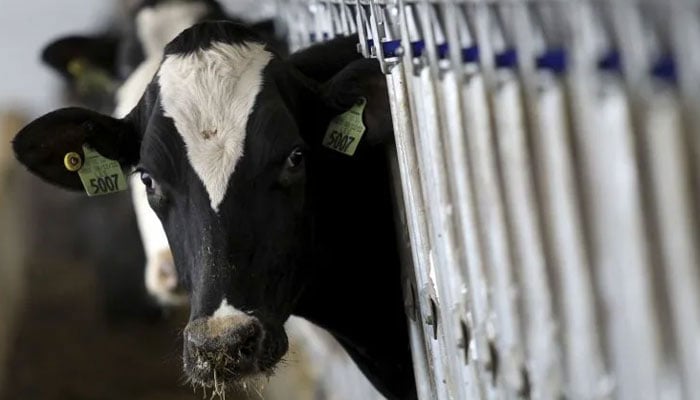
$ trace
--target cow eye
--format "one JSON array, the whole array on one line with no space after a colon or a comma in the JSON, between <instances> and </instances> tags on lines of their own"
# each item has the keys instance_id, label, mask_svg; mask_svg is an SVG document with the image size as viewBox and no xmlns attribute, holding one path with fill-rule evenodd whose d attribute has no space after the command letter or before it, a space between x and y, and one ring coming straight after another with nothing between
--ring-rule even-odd
<instances>
[{"instance_id":1,"label":"cow eye","mask_svg":"<svg viewBox=\"0 0 700 400\"><path fill-rule=\"evenodd\" d=\"M289 168L295 168L302 164L304 157L302 149L297 147L290 153L286 161L286 166Z\"/></svg>"},{"instance_id":2,"label":"cow eye","mask_svg":"<svg viewBox=\"0 0 700 400\"><path fill-rule=\"evenodd\" d=\"M145 187L148 194L153 194L155 191L155 184L156 186L154 179L146 172L141 170L140 174L140 178Z\"/></svg>"}]
</instances>

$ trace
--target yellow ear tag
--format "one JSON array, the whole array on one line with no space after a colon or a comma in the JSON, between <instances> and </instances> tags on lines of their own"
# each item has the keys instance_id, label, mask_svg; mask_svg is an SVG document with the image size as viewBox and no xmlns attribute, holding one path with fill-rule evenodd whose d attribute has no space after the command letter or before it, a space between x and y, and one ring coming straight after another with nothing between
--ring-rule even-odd
<instances>
[{"instance_id":1,"label":"yellow ear tag","mask_svg":"<svg viewBox=\"0 0 700 400\"><path fill-rule=\"evenodd\" d=\"M362 98L361 100L347 111L337 116L331 121L329 125L322 143L325 147L329 148L349 156L353 156L362 137L366 129L362 121L364 109L366 105L366 99Z\"/></svg>"},{"instance_id":2,"label":"yellow ear tag","mask_svg":"<svg viewBox=\"0 0 700 400\"><path fill-rule=\"evenodd\" d=\"M126 190L127 186L121 167L118 161L113 160L106 158L84 143L83 147L84 159L82 167L77 171L83 184L88 196L94 196L108 194L121 191Z\"/></svg>"}]
</instances>

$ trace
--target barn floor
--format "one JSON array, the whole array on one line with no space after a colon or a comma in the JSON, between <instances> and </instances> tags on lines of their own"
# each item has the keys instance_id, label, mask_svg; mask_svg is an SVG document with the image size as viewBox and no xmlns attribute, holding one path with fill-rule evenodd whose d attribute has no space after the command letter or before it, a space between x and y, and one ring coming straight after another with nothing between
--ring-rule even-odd
<instances>
[{"instance_id":1,"label":"barn floor","mask_svg":"<svg viewBox=\"0 0 700 400\"><path fill-rule=\"evenodd\" d=\"M98 269L94 261L80 254L78 233L68 234L65 228L74 220L76 212L65 205L72 203L71 195L65 195L43 185L30 183L33 204L27 206L35 217L28 222L28 248L33 249L24 270L26 284L14 341L10 351L2 400L30 399L47 400L173 399L202 399L202 392L195 396L190 386L183 384L179 356L181 349L179 330L184 324L186 315L171 315L167 318L159 318L151 311L129 316L127 312L119 318L107 318ZM41 224L46 218L52 218L51 223ZM53 202L43 201L48 196Z\"/></svg>"},{"instance_id":2,"label":"barn floor","mask_svg":"<svg viewBox=\"0 0 700 400\"><path fill-rule=\"evenodd\" d=\"M50 262L34 258L28 266L29 289L26 295L26 308L21 319L14 348L9 360L6 392L2 399L85 399L198 399L202 396L194 396L191 389L182 385L178 353L180 349L177 318L155 322L110 322L104 316L95 297L96 289L95 279L90 277L90 269L83 265Z\"/></svg>"}]
</instances>

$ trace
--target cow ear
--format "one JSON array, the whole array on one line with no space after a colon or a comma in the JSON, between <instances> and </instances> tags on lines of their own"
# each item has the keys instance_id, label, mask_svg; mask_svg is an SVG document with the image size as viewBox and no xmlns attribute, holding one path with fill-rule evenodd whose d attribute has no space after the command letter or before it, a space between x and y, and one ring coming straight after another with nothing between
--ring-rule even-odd
<instances>
[{"instance_id":1,"label":"cow ear","mask_svg":"<svg viewBox=\"0 0 700 400\"><path fill-rule=\"evenodd\" d=\"M334 112L339 114L346 111L363 98L367 99L363 115L363 121L366 127L365 137L368 143L372 145L390 142L393 138L393 127L385 77L382 73L376 59L359 59L349 64L324 84L322 90L324 101Z\"/></svg>"},{"instance_id":2,"label":"cow ear","mask_svg":"<svg viewBox=\"0 0 700 400\"><path fill-rule=\"evenodd\" d=\"M42 52L42 60L67 80L73 89L80 94L85 95L97 93L109 93L115 88L117 79L117 59L119 48L119 39L106 35L92 37L74 36L63 37L48 44Z\"/></svg>"},{"instance_id":3,"label":"cow ear","mask_svg":"<svg viewBox=\"0 0 700 400\"><path fill-rule=\"evenodd\" d=\"M87 144L106 157L120 162L122 168L128 168L138 162L139 140L134 128L128 119L120 120L90 110L79 108L64 108L47 114L35 120L23 128L14 138L13 147L16 158L33 173L52 184L72 190L82 190L83 186L77 173L66 170L64 158L70 152L78 153L84 160L83 145Z\"/></svg>"}]
</instances>

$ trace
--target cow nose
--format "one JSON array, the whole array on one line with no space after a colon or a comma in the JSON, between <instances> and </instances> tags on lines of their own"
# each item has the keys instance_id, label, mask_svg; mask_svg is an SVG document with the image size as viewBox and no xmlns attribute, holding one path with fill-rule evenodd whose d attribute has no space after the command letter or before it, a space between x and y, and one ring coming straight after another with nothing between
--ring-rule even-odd
<instances>
[{"instance_id":1,"label":"cow nose","mask_svg":"<svg viewBox=\"0 0 700 400\"><path fill-rule=\"evenodd\" d=\"M179 280L171 252L167 248L150 257L146 269L146 286L148 291L161 305L168 306L178 306L186 303L187 297L183 289L179 284Z\"/></svg>"},{"instance_id":2,"label":"cow nose","mask_svg":"<svg viewBox=\"0 0 700 400\"><path fill-rule=\"evenodd\" d=\"M242 313L218 317L199 318L189 323L184 331L185 346L184 350L185 368L193 379L208 382L214 376L221 378L233 380L248 375L256 373L258 368L257 361L264 335L264 331L261 323L257 318Z\"/></svg>"},{"instance_id":3,"label":"cow nose","mask_svg":"<svg viewBox=\"0 0 700 400\"><path fill-rule=\"evenodd\" d=\"M157 264L158 272L157 270L159 282L165 290L170 291L175 291L178 286L178 279L173 260L171 255L170 257L160 259Z\"/></svg>"}]
</instances>

